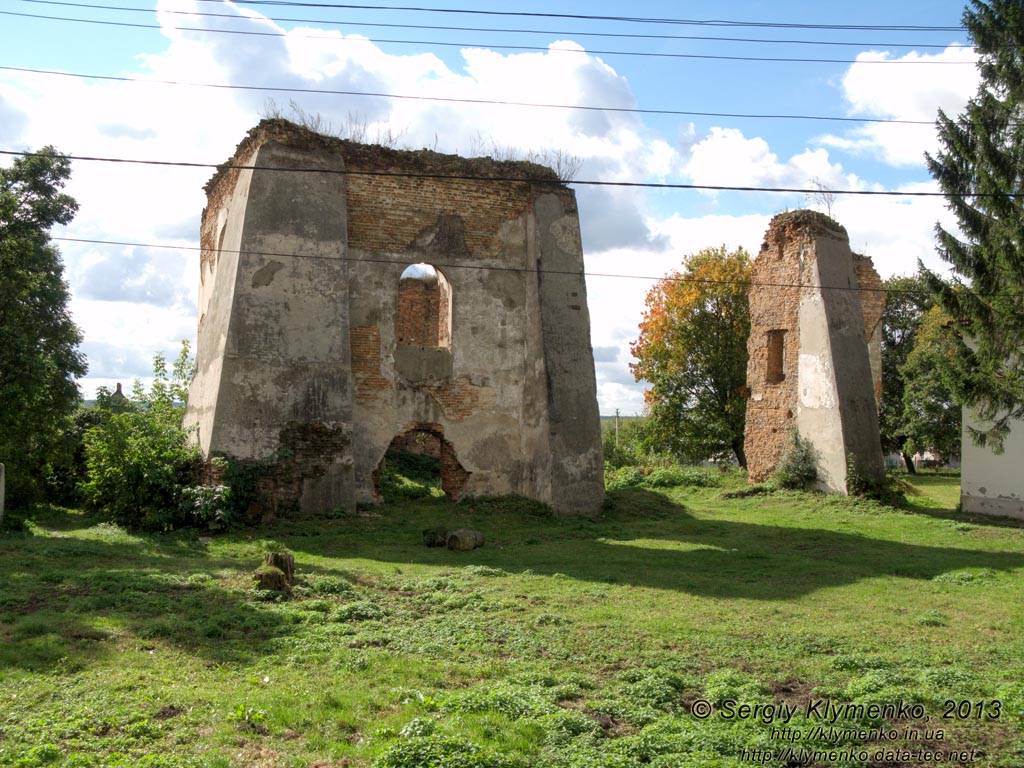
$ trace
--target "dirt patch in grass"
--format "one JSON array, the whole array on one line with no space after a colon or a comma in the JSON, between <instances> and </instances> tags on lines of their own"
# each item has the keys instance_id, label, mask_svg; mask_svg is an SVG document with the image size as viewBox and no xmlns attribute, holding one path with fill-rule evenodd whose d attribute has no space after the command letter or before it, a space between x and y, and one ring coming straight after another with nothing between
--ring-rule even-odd
<instances>
[{"instance_id":1,"label":"dirt patch in grass","mask_svg":"<svg viewBox=\"0 0 1024 768\"><path fill-rule=\"evenodd\" d=\"M813 690L820 684L810 682L796 678L787 678L786 680L773 682L769 684L770 691L775 698L787 704L797 707L797 711L806 711L807 703L819 697L814 695Z\"/></svg>"}]
</instances>

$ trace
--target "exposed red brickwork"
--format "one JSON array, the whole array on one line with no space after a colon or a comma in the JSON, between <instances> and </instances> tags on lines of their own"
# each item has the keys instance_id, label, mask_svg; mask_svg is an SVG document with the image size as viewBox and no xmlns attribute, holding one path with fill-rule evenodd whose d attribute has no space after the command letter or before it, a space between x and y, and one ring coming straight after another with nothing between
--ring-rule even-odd
<instances>
[{"instance_id":1,"label":"exposed red brickwork","mask_svg":"<svg viewBox=\"0 0 1024 768\"><path fill-rule=\"evenodd\" d=\"M439 458L441 454L441 442L440 435L433 432L422 430L411 430L395 437L390 444L388 451L400 451Z\"/></svg>"},{"instance_id":2,"label":"exposed red brickwork","mask_svg":"<svg viewBox=\"0 0 1024 768\"><path fill-rule=\"evenodd\" d=\"M880 409L882 393L881 358L881 320L886 302L886 295L883 289L883 283L870 258L854 253L854 261L865 325L865 336L869 346L869 353L872 358L872 381L876 403Z\"/></svg>"},{"instance_id":3,"label":"exposed red brickwork","mask_svg":"<svg viewBox=\"0 0 1024 768\"><path fill-rule=\"evenodd\" d=\"M390 176L353 176L347 178L347 193L349 204L348 234L350 247L373 251L393 250L396 244L410 245L423 230L433 226L439 215L458 209L465 220L466 246L474 256L486 258L500 256L503 245L499 237L500 225L505 221L516 218L533 203L528 184L511 182L469 182L460 180L412 179Z\"/></svg>"},{"instance_id":4,"label":"exposed red brickwork","mask_svg":"<svg viewBox=\"0 0 1024 768\"><path fill-rule=\"evenodd\" d=\"M462 496L471 473L466 470L459 461L452 445L442 438L441 443L441 480L442 490L454 501L458 501Z\"/></svg>"},{"instance_id":5,"label":"exposed red brickwork","mask_svg":"<svg viewBox=\"0 0 1024 768\"><path fill-rule=\"evenodd\" d=\"M450 317L450 290L444 278L440 276L432 279L414 278L405 278L400 281L398 296L398 314L396 334L397 344L404 345L439 348L450 346L451 340Z\"/></svg>"},{"instance_id":6,"label":"exposed red brickwork","mask_svg":"<svg viewBox=\"0 0 1024 768\"><path fill-rule=\"evenodd\" d=\"M460 422L481 408L488 408L494 405L495 396L492 390L473 383L466 377L460 377L440 385L420 385L420 388L430 393L433 398L441 408L446 418L454 422Z\"/></svg>"},{"instance_id":7,"label":"exposed red brickwork","mask_svg":"<svg viewBox=\"0 0 1024 768\"><path fill-rule=\"evenodd\" d=\"M375 400L390 390L391 384L382 374L381 345L380 329L375 326L360 326L350 328L351 356L352 371L355 382L355 398L357 402L365 403Z\"/></svg>"}]
</instances>

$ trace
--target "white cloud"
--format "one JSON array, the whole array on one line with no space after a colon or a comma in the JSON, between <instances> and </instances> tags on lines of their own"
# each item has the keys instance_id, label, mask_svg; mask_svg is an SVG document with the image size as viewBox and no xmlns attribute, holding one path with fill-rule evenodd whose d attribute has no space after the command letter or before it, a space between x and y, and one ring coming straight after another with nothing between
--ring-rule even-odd
<instances>
[{"instance_id":1,"label":"white cloud","mask_svg":"<svg viewBox=\"0 0 1024 768\"><path fill-rule=\"evenodd\" d=\"M815 178L827 187L838 189L859 189L865 185L855 174L844 172L840 163L832 163L825 149L808 149L782 162L762 137L747 138L740 129L713 127L707 135L689 145L688 157L682 169L694 184L721 186L808 188Z\"/></svg>"},{"instance_id":2,"label":"white cloud","mask_svg":"<svg viewBox=\"0 0 1024 768\"><path fill-rule=\"evenodd\" d=\"M894 166L922 165L924 152L934 152L938 147L934 124L939 108L951 116L957 115L978 87L977 56L972 48L953 44L939 54L923 54L912 52L898 58L888 53L870 52L861 53L842 79L842 90L850 115L888 120L927 121L926 125L887 123L866 124L840 135L828 134L817 139L822 144L856 154L868 155ZM872 61L903 62L907 63L871 64Z\"/></svg>"}]
</instances>

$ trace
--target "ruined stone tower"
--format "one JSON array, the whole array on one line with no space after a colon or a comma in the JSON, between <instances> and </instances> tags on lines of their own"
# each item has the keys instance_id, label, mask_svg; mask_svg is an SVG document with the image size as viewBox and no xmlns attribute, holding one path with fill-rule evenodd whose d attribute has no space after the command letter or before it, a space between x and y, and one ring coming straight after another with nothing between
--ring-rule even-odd
<instances>
[{"instance_id":1,"label":"ruined stone tower","mask_svg":"<svg viewBox=\"0 0 1024 768\"><path fill-rule=\"evenodd\" d=\"M747 385L750 391L746 413L745 446L750 482L761 482L769 477L790 445L793 427L813 445L819 456L820 489L845 494L848 456L856 463L857 469L867 480L880 480L883 473L878 416L881 393L881 316L885 301L880 279L868 258L851 254L846 231L828 216L803 209L774 216L753 267L750 297L751 331L748 343Z\"/></svg>"},{"instance_id":2,"label":"ruined stone tower","mask_svg":"<svg viewBox=\"0 0 1024 768\"><path fill-rule=\"evenodd\" d=\"M400 151L324 137L282 120L265 120L251 131L207 186L208 204L203 216L197 371L186 408L186 424L196 425L202 452L265 462L268 468L263 484L268 504L314 512L378 501L377 471L391 443L430 442L441 459L442 485L450 497L515 493L551 504L561 514L596 512L603 497L603 460L578 217L574 195L549 170L533 164L462 158L425 151Z\"/></svg>"}]
</instances>

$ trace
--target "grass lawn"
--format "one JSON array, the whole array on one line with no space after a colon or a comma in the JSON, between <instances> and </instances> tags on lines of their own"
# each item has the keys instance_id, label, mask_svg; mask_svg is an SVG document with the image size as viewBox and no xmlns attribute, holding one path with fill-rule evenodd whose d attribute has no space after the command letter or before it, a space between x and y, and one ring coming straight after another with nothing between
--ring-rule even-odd
<instances>
[{"instance_id":1,"label":"grass lawn","mask_svg":"<svg viewBox=\"0 0 1024 768\"><path fill-rule=\"evenodd\" d=\"M821 765L1024 765L1024 532L1013 522L957 514L958 476L947 473L917 476L903 510L861 500L787 492L723 499L723 492L744 486L739 474L688 470L680 487L614 490L597 520L557 520L527 501L508 499L450 504L438 499L405 500L356 516L294 521L209 537L193 532L136 536L72 511L43 512L24 530L0 535L0 766L232 766L525 767L670 766ZM295 554L298 582L288 600L256 591L251 574L267 551L285 548ZM434 526L478 528L488 537L485 547L465 554L423 547L421 531Z\"/></svg>"}]
</instances>

